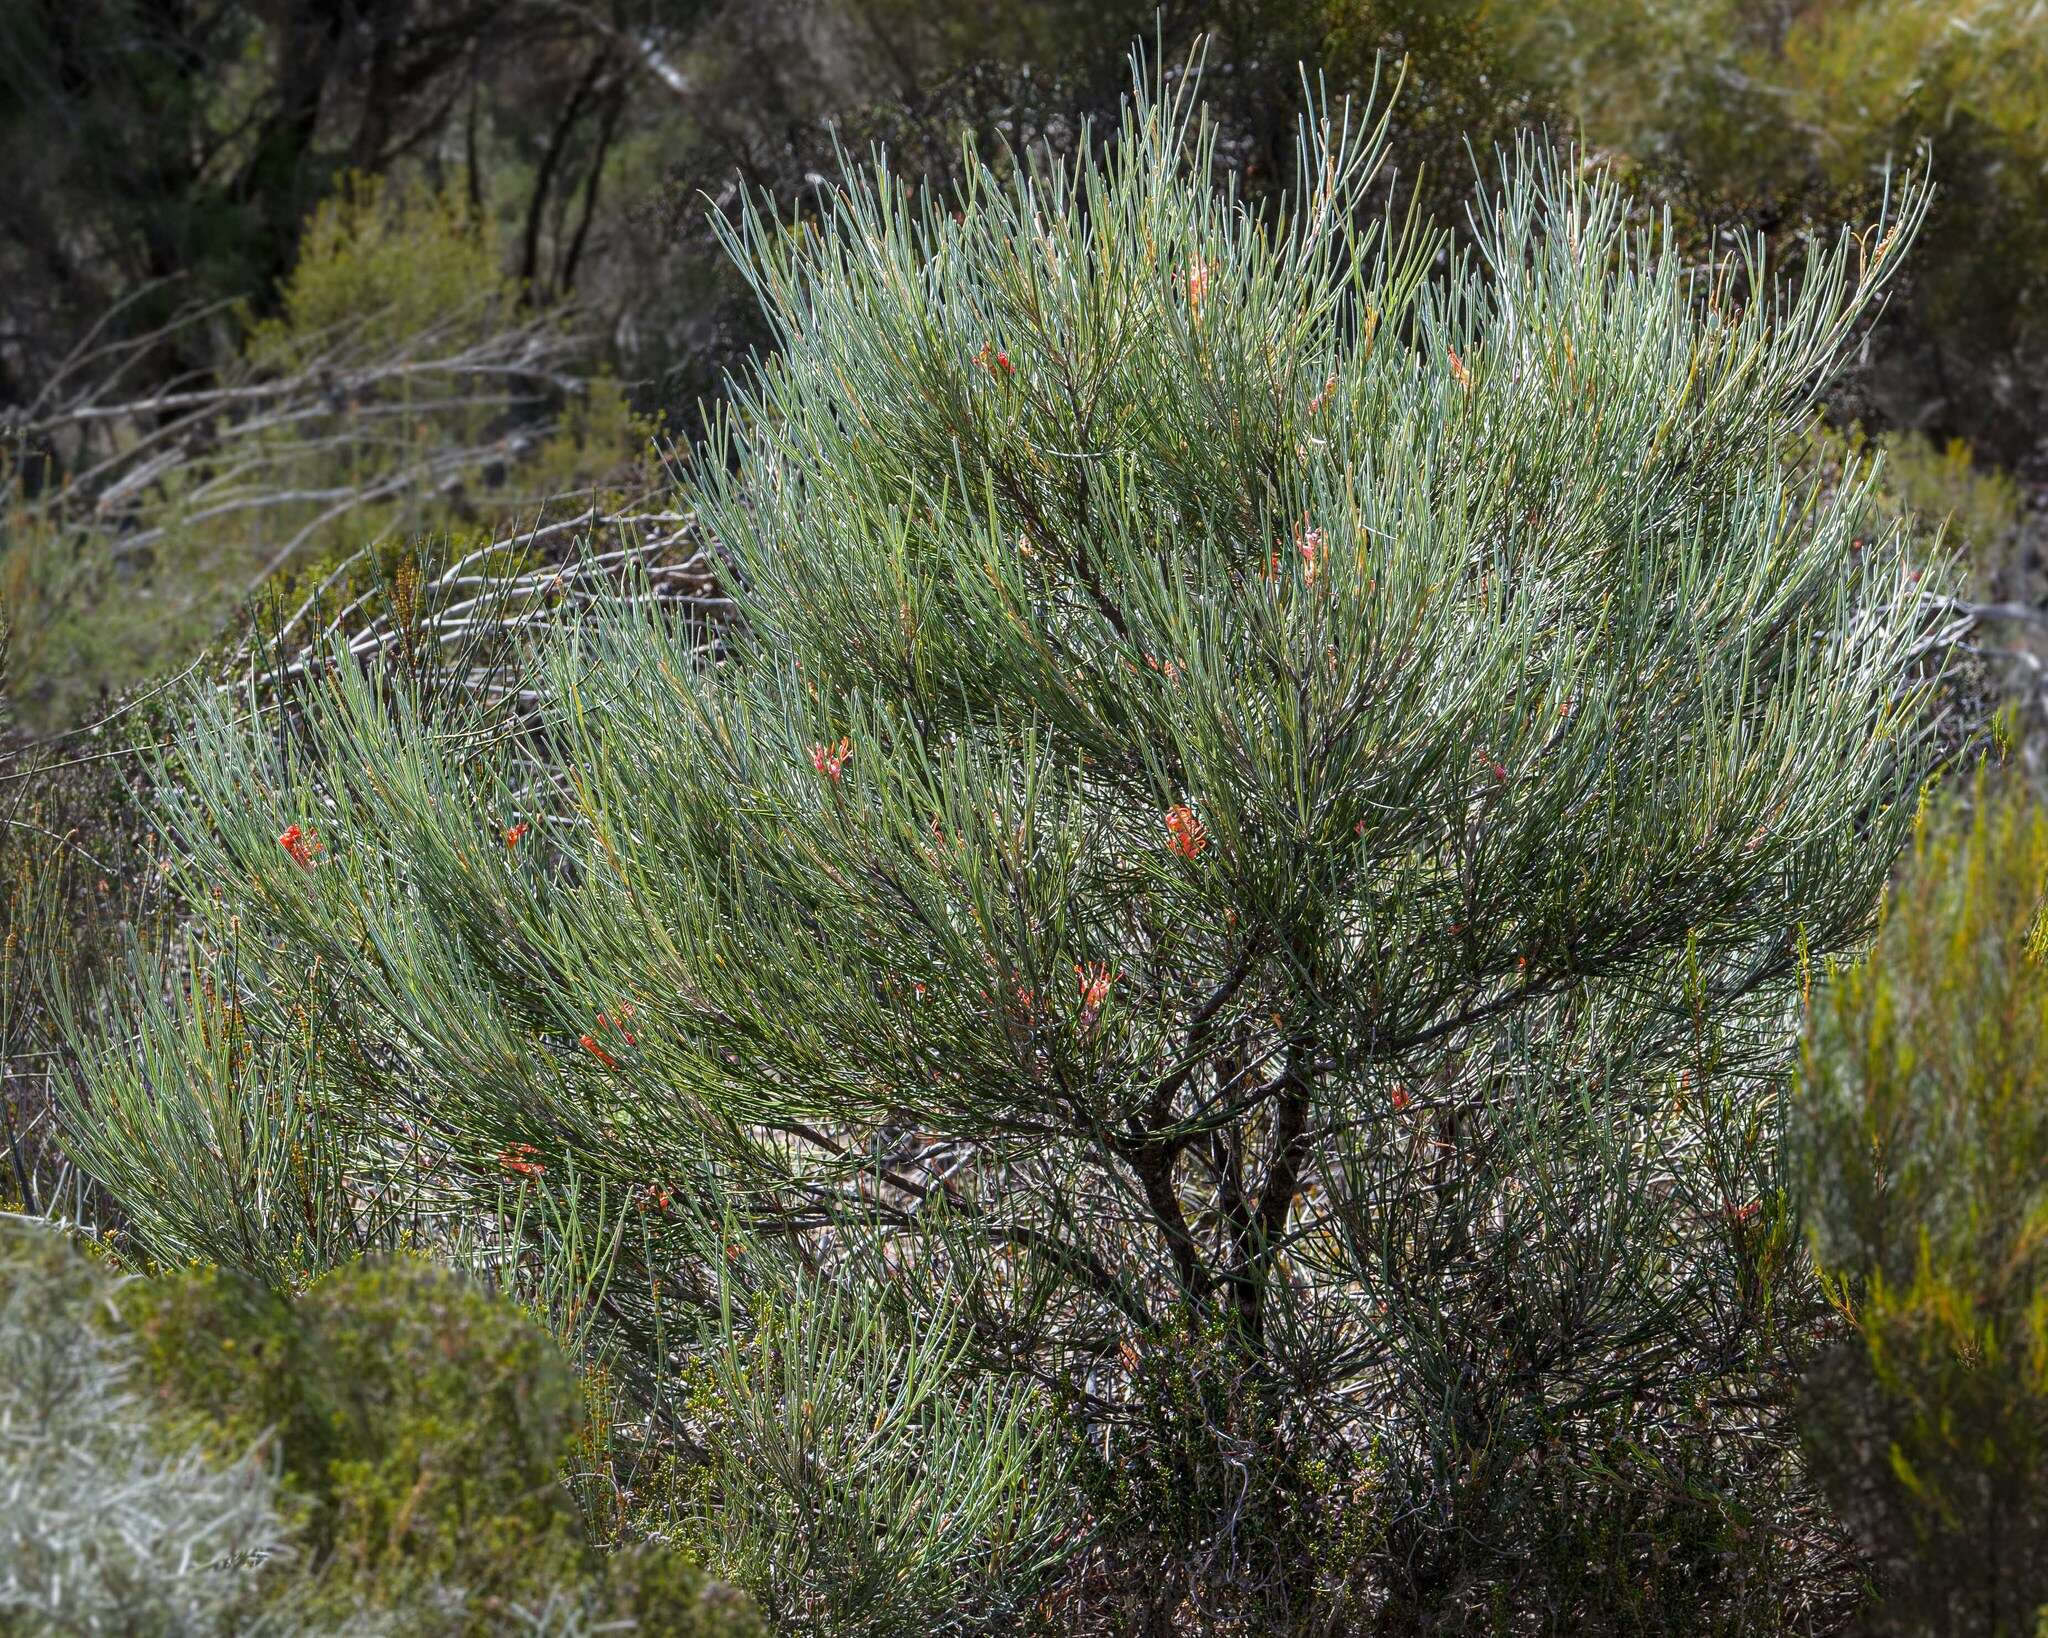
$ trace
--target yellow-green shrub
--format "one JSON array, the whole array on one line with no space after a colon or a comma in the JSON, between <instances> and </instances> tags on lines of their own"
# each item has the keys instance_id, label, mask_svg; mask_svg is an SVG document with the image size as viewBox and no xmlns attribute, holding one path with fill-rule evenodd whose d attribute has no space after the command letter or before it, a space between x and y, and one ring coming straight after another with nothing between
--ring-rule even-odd
<instances>
[{"instance_id":1,"label":"yellow-green shrub","mask_svg":"<svg viewBox=\"0 0 2048 1638\"><path fill-rule=\"evenodd\" d=\"M655 486L647 452L656 427L634 413L614 380L585 378L585 348L566 309L527 307L491 229L454 196L359 176L314 213L271 316L249 320L237 351L170 416L126 403L121 377L79 386L76 426L57 413L40 438L70 449L87 482L37 452L0 443L0 604L30 636L20 646L21 695L41 728L74 722L89 699L185 663L280 573L331 565L364 547L417 548L423 542L500 537L588 504L589 492L635 500Z\"/></svg>"},{"instance_id":2,"label":"yellow-green shrub","mask_svg":"<svg viewBox=\"0 0 2048 1638\"><path fill-rule=\"evenodd\" d=\"M1885 1596L1871 1627L1886 1633L2029 1634L2048 1599L2048 976L2040 897L2048 874L2048 813L2029 795L1980 784L1971 808L1925 819L1872 955L1816 988L1794 1110L1817 1257L1844 1329L1808 1380L1805 1415L1810 1460L1843 1519L1871 1555Z\"/></svg>"}]
</instances>

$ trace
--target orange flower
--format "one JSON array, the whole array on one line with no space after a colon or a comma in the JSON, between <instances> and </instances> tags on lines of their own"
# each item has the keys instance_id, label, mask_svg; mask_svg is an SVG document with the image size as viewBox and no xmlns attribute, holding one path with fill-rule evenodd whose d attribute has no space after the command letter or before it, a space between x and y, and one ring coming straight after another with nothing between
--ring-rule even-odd
<instances>
[{"instance_id":1,"label":"orange flower","mask_svg":"<svg viewBox=\"0 0 2048 1638\"><path fill-rule=\"evenodd\" d=\"M1084 1007L1090 1009L1098 1009L1105 1000L1113 981L1113 976L1105 965L1100 963L1081 964L1077 963L1075 969Z\"/></svg>"},{"instance_id":2,"label":"orange flower","mask_svg":"<svg viewBox=\"0 0 2048 1638\"><path fill-rule=\"evenodd\" d=\"M1473 385L1470 371L1455 349L1447 346L1447 352L1452 375L1459 385L1469 391Z\"/></svg>"},{"instance_id":3,"label":"orange flower","mask_svg":"<svg viewBox=\"0 0 2048 1638\"><path fill-rule=\"evenodd\" d=\"M836 746L828 747L822 744L810 746L810 755L815 769L836 783L840 781L843 769L852 754L850 738L843 737Z\"/></svg>"},{"instance_id":4,"label":"orange flower","mask_svg":"<svg viewBox=\"0 0 2048 1638\"><path fill-rule=\"evenodd\" d=\"M509 849L516 847L519 843L529 832L530 827L526 822L522 821L514 824L504 831L504 845Z\"/></svg>"},{"instance_id":5,"label":"orange flower","mask_svg":"<svg viewBox=\"0 0 2048 1638\"><path fill-rule=\"evenodd\" d=\"M1114 976L1106 965L1101 963L1077 964L1075 970L1082 1004L1078 1022L1083 1031L1092 1028L1110 991Z\"/></svg>"},{"instance_id":6,"label":"orange flower","mask_svg":"<svg viewBox=\"0 0 2048 1638\"><path fill-rule=\"evenodd\" d=\"M579 1045L609 1069L617 1070L619 1064L591 1034L586 1033L579 1036Z\"/></svg>"},{"instance_id":7,"label":"orange flower","mask_svg":"<svg viewBox=\"0 0 2048 1638\"><path fill-rule=\"evenodd\" d=\"M501 1168L507 1172L528 1177L537 1177L543 1175L547 1168L532 1157L538 1152L532 1145L516 1143L507 1146L498 1157Z\"/></svg>"},{"instance_id":8,"label":"orange flower","mask_svg":"<svg viewBox=\"0 0 2048 1638\"><path fill-rule=\"evenodd\" d=\"M300 869L309 870L313 868L316 853L323 851L315 832L302 830L301 826L294 823L278 836L278 844Z\"/></svg>"},{"instance_id":9,"label":"orange flower","mask_svg":"<svg viewBox=\"0 0 2048 1638\"><path fill-rule=\"evenodd\" d=\"M1014 366L1005 351L996 348L985 342L973 362L991 374L1007 378L1014 375Z\"/></svg>"},{"instance_id":10,"label":"orange flower","mask_svg":"<svg viewBox=\"0 0 2048 1638\"><path fill-rule=\"evenodd\" d=\"M1198 257L1192 264L1186 276L1187 295L1191 311L1199 317L1209 283L1209 267Z\"/></svg>"},{"instance_id":11,"label":"orange flower","mask_svg":"<svg viewBox=\"0 0 2048 1638\"><path fill-rule=\"evenodd\" d=\"M1412 1101L1411 1097L1404 1085L1397 1083L1391 1090L1390 1101L1394 1111L1398 1113L1406 1110Z\"/></svg>"},{"instance_id":12,"label":"orange flower","mask_svg":"<svg viewBox=\"0 0 2048 1638\"><path fill-rule=\"evenodd\" d=\"M1195 858L1207 847L1208 841L1205 829L1187 804L1179 803L1169 808L1164 815L1164 822L1172 849L1188 860Z\"/></svg>"}]
</instances>

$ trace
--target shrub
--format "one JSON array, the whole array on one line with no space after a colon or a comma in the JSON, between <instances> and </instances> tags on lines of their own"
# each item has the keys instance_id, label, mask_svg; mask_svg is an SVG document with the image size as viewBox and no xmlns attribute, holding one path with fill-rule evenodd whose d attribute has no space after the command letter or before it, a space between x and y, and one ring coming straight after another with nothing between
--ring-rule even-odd
<instances>
[{"instance_id":1,"label":"shrub","mask_svg":"<svg viewBox=\"0 0 2048 1638\"><path fill-rule=\"evenodd\" d=\"M2040 1068L2048 1042L2048 972L2042 965L2042 890L2048 879L2048 814L2022 789L1993 790L1981 778L1974 803L1944 805L1925 818L1875 949L1816 993L1800 1080L1797 1129L1816 1249L1841 1326L1835 1342L1813 1371L1804 1406L1810 1458L1841 1514L1875 1562L1885 1597L1869 1616L1869 1631L1900 1634L2032 1634L2048 1607L2048 1094Z\"/></svg>"},{"instance_id":2,"label":"shrub","mask_svg":"<svg viewBox=\"0 0 2048 1638\"><path fill-rule=\"evenodd\" d=\"M0 1631L194 1636L209 1633L312 1632L433 1635L530 1629L560 1635L641 1630L687 1638L766 1638L748 1601L669 1547L647 1543L603 1559L590 1550L559 1478L574 1427L577 1389L549 1338L507 1304L424 1262L391 1261L330 1274L297 1303L242 1278L198 1268L162 1278L119 1280L48 1228L0 1218Z\"/></svg>"},{"instance_id":3,"label":"shrub","mask_svg":"<svg viewBox=\"0 0 2048 1638\"><path fill-rule=\"evenodd\" d=\"M1809 1529L1781 1403L1789 1328L1805 1318L1774 1141L1802 947L1826 953L1863 935L1925 763L1923 656L1944 575L1906 562L1861 470L1824 485L1785 459L1845 336L1911 235L1918 199L1866 244L1816 253L1800 293L1737 306L1725 264L1692 273L1602 183L1529 154L1476 210L1481 250L1428 279L1438 241L1367 210L1377 143L1355 114L1311 122L1293 203L1263 216L1212 190L1213 150L1185 95L1138 101L1100 163L972 175L956 201L855 178L814 233L750 214L729 229L779 337L686 482L725 556L740 619L707 660L702 626L628 606L536 646L531 700L543 730L513 744L490 714L427 720L403 680L338 661L291 736L254 735L224 702L203 703L167 768L165 812L220 996L256 1049L289 1059L314 1128L360 1134L335 1201L435 1193L453 1221L492 1221L508 1181L543 1192L571 1171L634 1203L602 1314L606 1338L679 1461L734 1426L759 1459L702 1461L712 1567L757 1591L794 1630L827 1631L857 1585L871 1627L971 1633L1042 1612L1220 1633L1357 1627L1751 1630L1830 1595L1828 1541ZM289 1237L306 1196L223 1198L204 1157L259 1122L261 1087L148 1017L149 1076L102 1052L73 1111L82 1151L149 1225L212 1216ZM846 1542L846 1507L891 1520L926 1496L911 1546ZM1011 1567L1001 1586L939 1573L979 1554ZM816 1464L844 1450L876 1498ZM181 1204L161 1176L207 1180Z\"/></svg>"},{"instance_id":4,"label":"shrub","mask_svg":"<svg viewBox=\"0 0 2048 1638\"><path fill-rule=\"evenodd\" d=\"M647 1545L605 1561L592 1549L562 1481L579 1421L579 1388L553 1340L511 1305L442 1268L400 1257L329 1272L293 1301L247 1279L205 1268L127 1286L121 1301L164 1405L222 1453L269 1442L302 1520L301 1541L318 1583L313 1603L333 1621L361 1619L421 1632L498 1631L520 1611L636 1620L648 1631L744 1636L754 1630L746 1604L667 1549Z\"/></svg>"},{"instance_id":5,"label":"shrub","mask_svg":"<svg viewBox=\"0 0 2048 1638\"><path fill-rule=\"evenodd\" d=\"M566 306L524 307L489 232L448 196L360 178L314 216L273 318L253 321L210 376L160 400L132 385L133 350L116 342L83 348L32 407L0 425L0 599L17 628L20 699L40 727L71 727L95 692L116 692L188 662L279 576L299 570L326 581L338 558L378 548L391 558L435 556L443 539L530 525L542 509L645 494L650 423L633 414L615 381L582 379L582 339ZM171 333L218 327L219 314L202 309L171 322Z\"/></svg>"},{"instance_id":6,"label":"shrub","mask_svg":"<svg viewBox=\"0 0 2048 1638\"><path fill-rule=\"evenodd\" d=\"M148 701L136 701L78 741L38 742L18 730L12 718L6 614L0 610L0 1208L90 1218L100 1208L56 1140L56 1102L62 1041L50 1003L51 987L87 991L116 966L123 946L156 939L165 910L156 875L156 850L136 751L154 727Z\"/></svg>"},{"instance_id":7,"label":"shrub","mask_svg":"<svg viewBox=\"0 0 2048 1638\"><path fill-rule=\"evenodd\" d=\"M117 1283L52 1230L0 1217L0 1629L12 1634L112 1634L173 1638L295 1630L263 1586L290 1557L291 1533L276 1502L272 1469L247 1445L221 1445L222 1461L208 1462L196 1445L167 1437L147 1398L136 1392L132 1348L106 1325Z\"/></svg>"},{"instance_id":8,"label":"shrub","mask_svg":"<svg viewBox=\"0 0 2048 1638\"><path fill-rule=\"evenodd\" d=\"M2021 515L2020 487L2007 472L1982 469L1968 444L1954 438L1939 446L1922 434L1905 433L1885 439L1887 487L1902 504L1919 514L1924 526L1941 529L1959 544L1985 585L1994 588L2011 585L2017 572L2009 550Z\"/></svg>"}]
</instances>

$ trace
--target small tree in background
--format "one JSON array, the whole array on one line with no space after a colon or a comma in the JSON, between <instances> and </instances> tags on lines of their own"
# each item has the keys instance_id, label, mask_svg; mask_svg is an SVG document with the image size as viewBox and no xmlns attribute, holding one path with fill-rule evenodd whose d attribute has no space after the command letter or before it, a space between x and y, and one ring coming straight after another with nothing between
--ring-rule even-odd
<instances>
[{"instance_id":1,"label":"small tree in background","mask_svg":"<svg viewBox=\"0 0 2048 1638\"><path fill-rule=\"evenodd\" d=\"M2040 1082L2048 1035L2048 972L2042 965L2042 891L2048 880L2048 817L2023 790L1989 791L1982 780L1970 813L1950 809L1925 823L1875 949L1816 998L1802 1068L1797 1128L1819 1257L1846 1333L1814 1368L1805 1415L1816 1472L1878 1567L1883 1595L1867 1630L1886 1634L2031 1635L2048 1609L2048 1099Z\"/></svg>"},{"instance_id":2,"label":"small tree in background","mask_svg":"<svg viewBox=\"0 0 2048 1638\"><path fill-rule=\"evenodd\" d=\"M1322 114L1305 131L1307 194L1264 216L1211 189L1208 136L1186 97L1138 97L1101 163L971 179L943 203L878 176L848 182L820 233L749 213L729 229L782 345L747 378L687 489L725 554L739 617L708 660L701 628L625 608L536 652L539 734L421 715L401 683L338 663L293 735L255 736L228 705L202 707L164 782L181 875L209 926L197 981L147 1017L144 1042L87 1051L75 1150L132 1208L150 1254L227 1256L284 1281L380 1222L461 1226L569 1175L627 1219L601 1322L663 1437L758 1454L743 1476L705 1466L686 1522L790 1631L1011 1631L1027 1607L1070 1631L1756 1630L1827 1596L1831 1546L1805 1498L1774 1390L1798 1300L1774 1137L1800 957L1859 937L1903 832L1924 757L1915 663L1933 617L1868 486L1804 484L1784 455L1852 322L1897 261L1920 208L1823 254L1798 296L1771 297L1756 265L1689 271L1602 186L1527 153L1474 211L1480 253L1429 278L1437 241L1363 210L1378 135Z\"/></svg>"}]
</instances>

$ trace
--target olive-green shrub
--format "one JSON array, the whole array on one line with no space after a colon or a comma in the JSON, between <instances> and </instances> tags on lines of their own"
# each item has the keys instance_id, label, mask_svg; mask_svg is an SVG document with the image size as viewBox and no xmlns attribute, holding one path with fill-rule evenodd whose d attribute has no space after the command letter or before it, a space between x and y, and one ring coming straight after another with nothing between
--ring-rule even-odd
<instances>
[{"instance_id":1,"label":"olive-green shrub","mask_svg":"<svg viewBox=\"0 0 2048 1638\"><path fill-rule=\"evenodd\" d=\"M224 1455L265 1440L273 1445L315 1582L310 1606L329 1622L372 1621L404 1633L498 1632L514 1621L621 1620L651 1632L743 1638L759 1630L744 1601L659 1545L605 1557L596 1552L561 1481L581 1416L579 1385L551 1337L511 1304L424 1260L401 1258L361 1263L325 1275L294 1301L239 1276L201 1268L125 1286L120 1299L165 1412Z\"/></svg>"},{"instance_id":2,"label":"olive-green shrub","mask_svg":"<svg viewBox=\"0 0 2048 1638\"><path fill-rule=\"evenodd\" d=\"M1968 436L1985 454L2010 463L2027 452L2042 418L2042 362L2048 358L2048 15L2037 0L1548 0L1504 11L1521 42L1515 60L1556 98L1594 146L1623 158L1644 191L1668 201L1705 250L1719 224L1740 220L1784 244L1866 214L1894 168L1929 162L1941 187L1911 275L1886 321L1864 385L1889 418Z\"/></svg>"}]
</instances>

